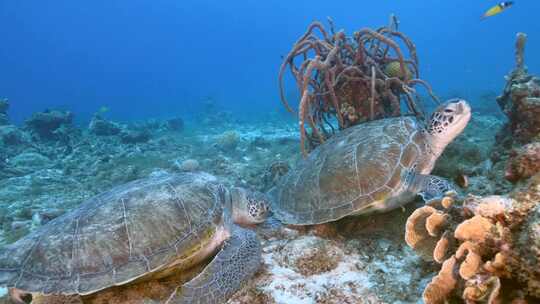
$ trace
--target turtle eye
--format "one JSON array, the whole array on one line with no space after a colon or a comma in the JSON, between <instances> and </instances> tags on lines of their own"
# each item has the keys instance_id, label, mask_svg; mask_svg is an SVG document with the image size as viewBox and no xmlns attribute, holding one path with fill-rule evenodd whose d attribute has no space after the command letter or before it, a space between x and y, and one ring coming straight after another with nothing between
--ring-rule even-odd
<instances>
[{"instance_id":1,"label":"turtle eye","mask_svg":"<svg viewBox=\"0 0 540 304\"><path fill-rule=\"evenodd\" d=\"M447 113L452 113L455 112L451 109L445 109L444 112Z\"/></svg>"}]
</instances>

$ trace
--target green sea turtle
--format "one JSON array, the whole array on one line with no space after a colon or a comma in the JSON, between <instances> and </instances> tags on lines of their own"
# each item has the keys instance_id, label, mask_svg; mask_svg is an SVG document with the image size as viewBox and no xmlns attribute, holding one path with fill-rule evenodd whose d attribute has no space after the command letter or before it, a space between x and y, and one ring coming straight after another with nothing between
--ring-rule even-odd
<instances>
[{"instance_id":1,"label":"green sea turtle","mask_svg":"<svg viewBox=\"0 0 540 304\"><path fill-rule=\"evenodd\" d=\"M261 262L261 247L255 232L241 227L236 224L254 224L264 221L266 209L257 198L260 194L239 188L224 188L214 176L204 173L184 173L173 175L165 175L138 180L118 187L85 201L77 208L53 220L32 233L12 244L0 249L0 285L12 288L14 294L32 293L56 295L88 295L113 286L123 285L131 281L158 278L179 271L184 271L217 253L211 262L193 279L173 291L164 303L223 303L247 280L255 273Z\"/></svg>"},{"instance_id":2,"label":"green sea turtle","mask_svg":"<svg viewBox=\"0 0 540 304\"><path fill-rule=\"evenodd\" d=\"M289 171L269 193L273 214L282 223L295 225L318 224L337 220L349 215L362 214L374 211L387 211L409 202L419 193L426 201L440 196L447 191L452 190L451 184L442 178L430 175L437 159L449 143L464 130L471 116L471 108L465 100L455 99L442 104L435 110L426 126L422 125L414 117L400 117L377 120L348 128L335 135L312 151L308 157L300 162L295 169Z\"/></svg>"}]
</instances>

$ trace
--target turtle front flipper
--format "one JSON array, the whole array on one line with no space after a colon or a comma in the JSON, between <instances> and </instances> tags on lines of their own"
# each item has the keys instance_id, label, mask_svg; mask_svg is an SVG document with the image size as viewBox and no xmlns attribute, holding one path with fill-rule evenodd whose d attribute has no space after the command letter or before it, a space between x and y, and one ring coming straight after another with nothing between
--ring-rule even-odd
<instances>
[{"instance_id":1,"label":"turtle front flipper","mask_svg":"<svg viewBox=\"0 0 540 304\"><path fill-rule=\"evenodd\" d=\"M269 216L266 220L266 221L262 223L257 225L254 229L258 235L263 237L264 238L269 238L278 236L282 231L282 230L285 226L277 219L273 216Z\"/></svg>"},{"instance_id":2,"label":"turtle front flipper","mask_svg":"<svg viewBox=\"0 0 540 304\"><path fill-rule=\"evenodd\" d=\"M200 274L187 283L177 288L164 304L181 304L194 303L205 304L224 303L248 281L256 272L261 264L261 247L259 239L253 231L233 225L230 238L224 244L222 248L215 257L205 268Z\"/></svg>"},{"instance_id":3,"label":"turtle front flipper","mask_svg":"<svg viewBox=\"0 0 540 304\"><path fill-rule=\"evenodd\" d=\"M452 183L445 179L437 176L431 175L423 175L419 174L415 176L416 183L419 187L418 195L420 195L426 203L430 202L437 199L442 199L446 194L450 193L457 194L458 192Z\"/></svg>"}]
</instances>

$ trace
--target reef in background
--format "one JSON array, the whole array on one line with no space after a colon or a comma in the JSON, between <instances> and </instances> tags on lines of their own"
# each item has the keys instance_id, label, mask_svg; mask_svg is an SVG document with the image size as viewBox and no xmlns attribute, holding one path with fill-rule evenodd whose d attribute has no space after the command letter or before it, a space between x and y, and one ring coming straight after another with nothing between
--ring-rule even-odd
<instances>
[{"instance_id":1,"label":"reef in background","mask_svg":"<svg viewBox=\"0 0 540 304\"><path fill-rule=\"evenodd\" d=\"M522 144L540 140L540 78L529 74L525 65L524 54L527 35L520 33L517 35L516 48L516 65L514 69L506 78L507 82L502 95L497 98L498 104L509 119L506 132L510 132L513 135L511 141Z\"/></svg>"},{"instance_id":2,"label":"reef in background","mask_svg":"<svg viewBox=\"0 0 540 304\"><path fill-rule=\"evenodd\" d=\"M466 198L457 200L453 197L447 197L416 210L407 221L406 240L409 246L426 259L440 264L440 271L425 288L422 299L426 303L445 303L451 300L462 300L468 303L536 303L540 301L540 188L540 79L527 73L524 63L525 34L518 33L516 45L516 67L507 78L507 82L502 95L496 100L509 119L498 134L491 155L495 180L499 181L499 186L478 196L469 194ZM500 181L504 178L515 185ZM497 193L504 195L488 195Z\"/></svg>"},{"instance_id":3,"label":"reef in background","mask_svg":"<svg viewBox=\"0 0 540 304\"><path fill-rule=\"evenodd\" d=\"M518 32L516 43L516 50L515 54L516 64L515 68L506 76L507 82L502 95L497 98L497 102L508 118L508 122L497 136L497 147L492 154L492 159L507 162L505 173L506 179L514 183L528 178L540 171L540 166L538 160L540 160L540 78L529 74L525 65L524 54L527 35Z\"/></svg>"},{"instance_id":4,"label":"reef in background","mask_svg":"<svg viewBox=\"0 0 540 304\"><path fill-rule=\"evenodd\" d=\"M20 126L8 124L0 127L0 208L0 245L13 242L33 230L74 207L87 198L118 185L162 171L174 172L203 170L219 176L225 176L228 183L240 186L248 186L261 190L267 190L276 179L285 173L288 167L294 160L294 146L297 142L294 126L278 122L254 124L230 123L219 125L196 125L192 122L186 123L179 117L160 120L153 119L125 124L112 121L99 114L95 115L87 127L74 126L72 113L52 110L36 113Z\"/></svg>"}]
</instances>

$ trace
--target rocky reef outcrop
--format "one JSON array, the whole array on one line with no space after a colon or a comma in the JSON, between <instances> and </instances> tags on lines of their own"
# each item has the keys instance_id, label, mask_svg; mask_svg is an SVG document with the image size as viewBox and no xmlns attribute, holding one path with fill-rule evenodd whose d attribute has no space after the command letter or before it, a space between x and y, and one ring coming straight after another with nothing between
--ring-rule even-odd
<instances>
[{"instance_id":1,"label":"rocky reef outcrop","mask_svg":"<svg viewBox=\"0 0 540 304\"><path fill-rule=\"evenodd\" d=\"M166 129L170 131L174 131L179 132L184 130L185 124L183 119L179 117L174 117L176 118L171 118L166 120L165 125Z\"/></svg>"},{"instance_id":2,"label":"rocky reef outcrop","mask_svg":"<svg viewBox=\"0 0 540 304\"><path fill-rule=\"evenodd\" d=\"M147 130L125 130L120 133L120 139L123 143L128 144L132 144L148 142L149 141L151 137L151 133Z\"/></svg>"},{"instance_id":3,"label":"rocky reef outcrop","mask_svg":"<svg viewBox=\"0 0 540 304\"><path fill-rule=\"evenodd\" d=\"M110 136L119 134L122 130L121 126L114 122L104 119L101 115L96 114L92 118L88 126L88 131L92 134L99 136Z\"/></svg>"},{"instance_id":4,"label":"rocky reef outcrop","mask_svg":"<svg viewBox=\"0 0 540 304\"><path fill-rule=\"evenodd\" d=\"M507 116L509 120L507 127L503 132L511 134L511 140L521 144L525 144L534 141L540 141L540 78L529 74L525 62L524 55L527 36L522 33L518 33L516 43L516 50L515 57L516 63L515 67L506 78L507 82L505 87L501 96L497 97L497 101L501 109ZM502 134L501 137L509 137Z\"/></svg>"},{"instance_id":5,"label":"rocky reef outcrop","mask_svg":"<svg viewBox=\"0 0 540 304\"><path fill-rule=\"evenodd\" d=\"M26 129L35 137L40 140L60 140L66 137L70 131L69 129L73 127L73 115L70 111L48 110L44 110L46 111L34 113L30 119L25 122Z\"/></svg>"},{"instance_id":6,"label":"rocky reef outcrop","mask_svg":"<svg viewBox=\"0 0 540 304\"><path fill-rule=\"evenodd\" d=\"M9 103L7 99L0 99L0 126L9 124L9 119L7 111L8 111L9 107Z\"/></svg>"},{"instance_id":7,"label":"rocky reef outcrop","mask_svg":"<svg viewBox=\"0 0 540 304\"><path fill-rule=\"evenodd\" d=\"M13 146L18 145L29 142L30 140L29 136L17 127L14 125L5 125L0 127L0 143L4 146Z\"/></svg>"},{"instance_id":8,"label":"rocky reef outcrop","mask_svg":"<svg viewBox=\"0 0 540 304\"><path fill-rule=\"evenodd\" d=\"M507 166L505 172L505 178L512 182L516 182L527 179L531 177L540 172L540 142L534 142L525 145L521 147L513 149L510 153L510 157L507 162Z\"/></svg>"}]
</instances>

